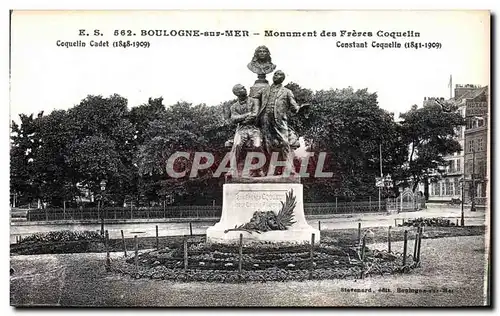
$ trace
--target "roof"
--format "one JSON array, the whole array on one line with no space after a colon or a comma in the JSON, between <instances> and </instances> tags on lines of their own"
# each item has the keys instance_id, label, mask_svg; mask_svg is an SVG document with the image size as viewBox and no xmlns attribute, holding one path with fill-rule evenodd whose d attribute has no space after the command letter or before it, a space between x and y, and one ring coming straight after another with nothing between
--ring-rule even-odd
<instances>
[{"instance_id":1,"label":"roof","mask_svg":"<svg viewBox=\"0 0 500 316\"><path fill-rule=\"evenodd\" d=\"M488 86L484 86L484 87L473 89L464 93L464 94L457 98L452 99L457 103L459 103L463 101L463 100L474 99L481 95L483 93L488 91Z\"/></svg>"}]
</instances>

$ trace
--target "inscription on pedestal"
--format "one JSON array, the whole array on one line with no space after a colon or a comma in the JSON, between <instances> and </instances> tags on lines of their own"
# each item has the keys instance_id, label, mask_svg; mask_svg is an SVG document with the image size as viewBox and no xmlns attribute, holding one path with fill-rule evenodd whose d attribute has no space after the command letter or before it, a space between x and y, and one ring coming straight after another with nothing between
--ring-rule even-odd
<instances>
[{"instance_id":1,"label":"inscription on pedestal","mask_svg":"<svg viewBox=\"0 0 500 316\"><path fill-rule=\"evenodd\" d=\"M239 191L235 196L234 207L239 208L251 209L252 212L259 211L273 211L277 213L281 208L281 201L284 201L286 194L287 190L279 190L273 191L263 190L261 191Z\"/></svg>"}]
</instances>

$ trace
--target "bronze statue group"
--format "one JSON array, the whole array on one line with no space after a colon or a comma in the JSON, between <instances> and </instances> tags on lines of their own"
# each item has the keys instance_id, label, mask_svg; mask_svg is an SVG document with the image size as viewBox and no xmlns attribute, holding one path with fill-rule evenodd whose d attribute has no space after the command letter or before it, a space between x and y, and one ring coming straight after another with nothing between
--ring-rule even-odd
<instances>
[{"instance_id":1,"label":"bronze statue group","mask_svg":"<svg viewBox=\"0 0 500 316\"><path fill-rule=\"evenodd\" d=\"M250 90L250 96L243 84L236 84L233 88L233 93L238 99L230 107L230 121L237 126L233 141L228 141L227 145L232 147L231 151L235 158L236 164L233 168L233 176L242 174L241 163L253 163L242 158L243 153L254 152L261 153L265 159L265 165L248 175L252 177L273 176L268 171L274 172L274 168L269 169L270 165L278 160L282 162L283 169L277 171L282 175L294 175L293 160L293 151L300 146L298 136L288 124L288 116L292 113L297 113L309 104L298 105L291 90L284 87L285 73L280 70L274 71L272 82L270 86L264 77L275 70L276 66L271 61L270 53L267 47L259 46L255 51L254 57L247 67L259 77Z\"/></svg>"}]
</instances>

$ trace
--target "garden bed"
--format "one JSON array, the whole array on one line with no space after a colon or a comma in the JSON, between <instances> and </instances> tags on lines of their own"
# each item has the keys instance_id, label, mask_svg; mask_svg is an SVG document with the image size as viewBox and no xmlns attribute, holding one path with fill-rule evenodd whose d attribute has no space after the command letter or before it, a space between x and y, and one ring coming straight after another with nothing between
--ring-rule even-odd
<instances>
[{"instance_id":1,"label":"garden bed","mask_svg":"<svg viewBox=\"0 0 500 316\"><path fill-rule=\"evenodd\" d=\"M27 236L17 243L12 245L11 246L11 253L23 255L42 254L78 253L93 252L100 252L105 251L105 245L103 236L94 231L52 231L54 232L38 233Z\"/></svg>"},{"instance_id":2,"label":"garden bed","mask_svg":"<svg viewBox=\"0 0 500 316\"><path fill-rule=\"evenodd\" d=\"M179 281L183 282L192 281L222 282L277 281L317 279L334 279L359 278L375 274L380 275L408 272L419 265L408 250L405 266L403 263L403 255L399 253L390 253L365 247L364 257L360 245L340 243L337 239L326 237L319 244L314 246L312 261L310 244L299 244L281 243L277 244L257 243L242 246L241 273L239 267L239 247L235 245L214 244L197 241L190 241L188 248L187 268L185 269L184 249L182 245L167 247L157 250L140 253L137 257L137 268L135 256L121 259L117 262L113 262L112 267L114 271L128 275L134 278L146 278Z\"/></svg>"},{"instance_id":3,"label":"garden bed","mask_svg":"<svg viewBox=\"0 0 500 316\"><path fill-rule=\"evenodd\" d=\"M449 219L444 218L440 218L434 217L436 218L424 218L406 219L403 223L398 225L400 227L406 226L417 227L458 227L457 223L456 223Z\"/></svg>"}]
</instances>

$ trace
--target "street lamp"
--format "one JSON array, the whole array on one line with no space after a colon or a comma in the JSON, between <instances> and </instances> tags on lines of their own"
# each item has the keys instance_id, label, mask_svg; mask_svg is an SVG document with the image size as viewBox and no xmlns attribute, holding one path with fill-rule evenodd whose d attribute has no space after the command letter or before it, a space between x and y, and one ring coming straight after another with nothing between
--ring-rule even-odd
<instances>
[{"instance_id":1,"label":"street lamp","mask_svg":"<svg viewBox=\"0 0 500 316\"><path fill-rule=\"evenodd\" d=\"M462 194L461 201L461 225L463 228L464 224L464 202L465 196L464 191L465 183L465 179L463 176L459 181L461 189L461 196Z\"/></svg>"},{"instance_id":2,"label":"street lamp","mask_svg":"<svg viewBox=\"0 0 500 316\"><path fill-rule=\"evenodd\" d=\"M473 155L472 162L472 171L471 178L472 182L471 199L471 212L475 212L476 210L475 201L476 189L475 170L475 148L472 148L472 157Z\"/></svg>"},{"instance_id":3,"label":"street lamp","mask_svg":"<svg viewBox=\"0 0 500 316\"><path fill-rule=\"evenodd\" d=\"M403 187L399 187L399 190L398 188L400 195L400 209L398 213L401 213L403 209L403 195L404 189Z\"/></svg>"},{"instance_id":4,"label":"street lamp","mask_svg":"<svg viewBox=\"0 0 500 316\"><path fill-rule=\"evenodd\" d=\"M104 191L107 183L107 181L103 179L100 183L101 189L101 191Z\"/></svg>"},{"instance_id":5,"label":"street lamp","mask_svg":"<svg viewBox=\"0 0 500 316\"><path fill-rule=\"evenodd\" d=\"M100 188L102 193L99 195L98 206L98 214L99 212L99 207L101 203L106 186L107 181L103 179L100 183ZM101 216L101 235L104 235L104 214L100 214Z\"/></svg>"}]
</instances>

